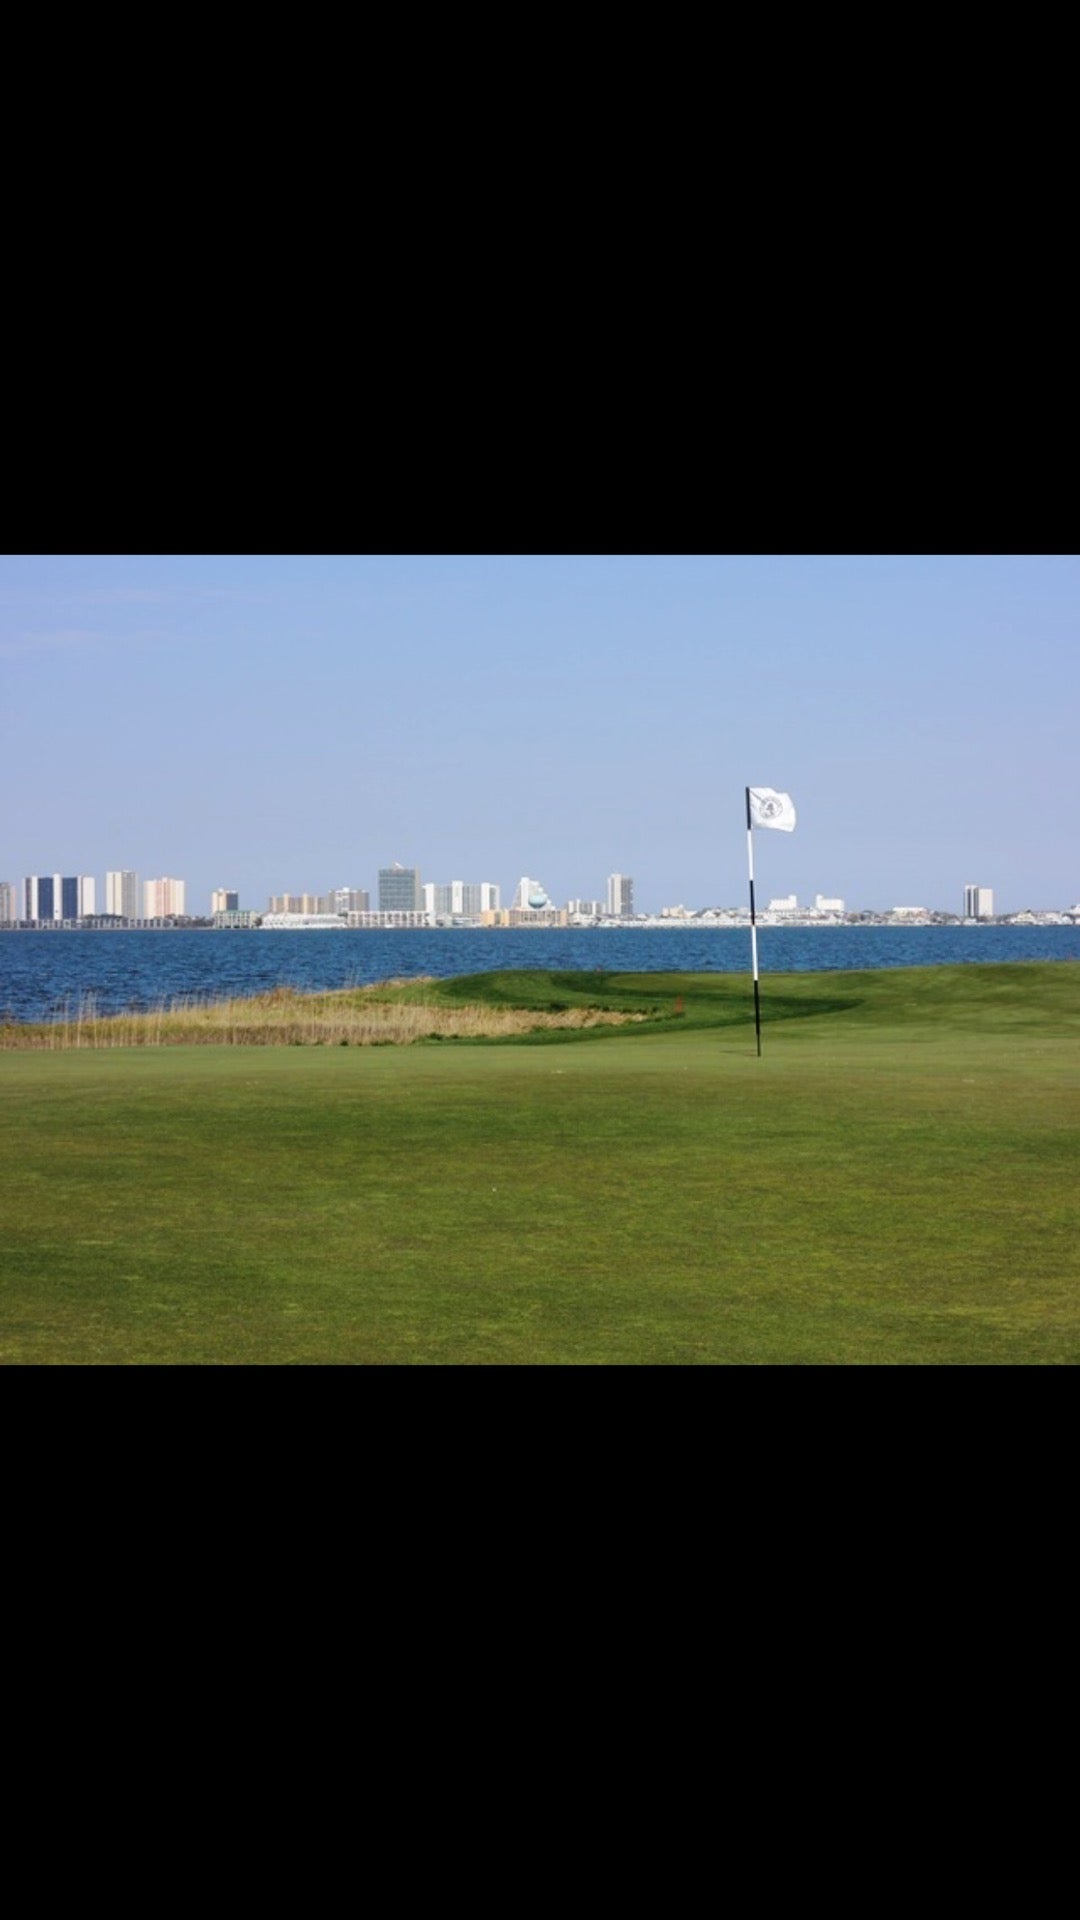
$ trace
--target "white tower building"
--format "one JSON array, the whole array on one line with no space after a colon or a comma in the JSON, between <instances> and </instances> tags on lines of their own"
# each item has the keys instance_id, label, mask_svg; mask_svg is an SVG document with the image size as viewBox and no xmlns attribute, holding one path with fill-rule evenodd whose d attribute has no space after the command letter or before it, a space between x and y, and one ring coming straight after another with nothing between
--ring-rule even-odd
<instances>
[{"instance_id":1,"label":"white tower building","mask_svg":"<svg viewBox=\"0 0 1080 1920\"><path fill-rule=\"evenodd\" d=\"M992 888L970 885L964 888L964 917L979 920L992 918L994 913Z\"/></svg>"},{"instance_id":2,"label":"white tower building","mask_svg":"<svg viewBox=\"0 0 1080 1920\"><path fill-rule=\"evenodd\" d=\"M133 920L141 918L141 902L138 876L135 872L118 870L105 873L105 913Z\"/></svg>"}]
</instances>

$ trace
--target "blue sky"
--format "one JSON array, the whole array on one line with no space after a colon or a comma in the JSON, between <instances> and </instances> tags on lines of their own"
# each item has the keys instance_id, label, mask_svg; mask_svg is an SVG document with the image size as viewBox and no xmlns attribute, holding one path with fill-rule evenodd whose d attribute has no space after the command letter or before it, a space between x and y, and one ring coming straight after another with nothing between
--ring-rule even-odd
<instances>
[{"instance_id":1,"label":"blue sky","mask_svg":"<svg viewBox=\"0 0 1080 1920\"><path fill-rule=\"evenodd\" d=\"M745 784L788 790L799 809L795 833L755 835L758 896L840 894L853 909L919 904L959 912L965 883L993 886L997 911L1070 905L1080 897L1080 560L1075 556L57 556L0 558L0 878L124 869L187 879L189 912L206 912L213 886L238 887L243 904L263 909L269 893L376 885L378 868L397 860L432 880L496 880L507 898L524 872L540 880L554 900L602 896L609 871L632 874L639 911L746 902Z\"/></svg>"}]
</instances>

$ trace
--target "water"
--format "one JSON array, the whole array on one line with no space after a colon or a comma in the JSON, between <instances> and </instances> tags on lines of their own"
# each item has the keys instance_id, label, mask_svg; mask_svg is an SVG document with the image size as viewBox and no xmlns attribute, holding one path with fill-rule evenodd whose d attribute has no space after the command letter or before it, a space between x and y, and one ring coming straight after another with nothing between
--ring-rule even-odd
<instances>
[{"instance_id":1,"label":"water","mask_svg":"<svg viewBox=\"0 0 1080 1920\"><path fill-rule=\"evenodd\" d=\"M283 984L310 991L424 975L443 977L508 968L571 970L749 972L749 930L676 928L391 931L123 930L0 933L0 1019L45 1020L92 998L101 1013L154 1008L181 999L247 995ZM871 927L759 928L759 957L763 980L769 973L916 966L977 961L1080 960L1080 926L1020 927L995 926Z\"/></svg>"}]
</instances>

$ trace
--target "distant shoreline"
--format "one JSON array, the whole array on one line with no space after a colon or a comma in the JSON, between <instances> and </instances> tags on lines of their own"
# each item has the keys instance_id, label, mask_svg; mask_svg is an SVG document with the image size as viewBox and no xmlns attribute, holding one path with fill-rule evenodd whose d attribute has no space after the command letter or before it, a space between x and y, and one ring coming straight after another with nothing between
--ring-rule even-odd
<instances>
[{"instance_id":1,"label":"distant shoreline","mask_svg":"<svg viewBox=\"0 0 1080 1920\"><path fill-rule=\"evenodd\" d=\"M511 927L489 927L473 921L438 921L405 929L395 925L355 927L322 923L306 925L300 920L288 926L258 924L220 927L199 919L165 923L143 922L105 926L78 922L50 923L0 923L0 933L180 933L203 932L248 934L293 932L402 933L563 933L663 931L677 933L750 929L750 914L743 916L673 918L642 916L629 920L576 921L563 926L540 922L533 928L526 923ZM1003 926L1015 929L1080 925L1080 912L1045 909L975 921L932 911L922 915L861 914L828 918L816 916L758 914L756 923L759 928L835 931L847 929L881 928L894 931L940 927L963 932Z\"/></svg>"}]
</instances>

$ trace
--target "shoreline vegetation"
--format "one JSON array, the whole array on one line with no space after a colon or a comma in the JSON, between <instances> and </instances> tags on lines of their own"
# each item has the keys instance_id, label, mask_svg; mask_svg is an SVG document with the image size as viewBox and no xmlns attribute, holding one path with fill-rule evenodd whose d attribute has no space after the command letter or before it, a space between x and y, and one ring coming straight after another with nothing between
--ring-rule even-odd
<instances>
[{"instance_id":1,"label":"shoreline vegetation","mask_svg":"<svg viewBox=\"0 0 1080 1920\"><path fill-rule=\"evenodd\" d=\"M179 999L148 1009L103 1013L91 995L63 1002L46 1022L0 1024L0 1051L54 1051L181 1046L246 1047L283 1046L407 1046L421 1041L509 1039L545 1031L570 1031L641 1024L651 1018L648 1011L562 1004L539 1006L446 1005L430 991L439 985L432 977L317 992L304 992L286 985L255 995L202 1000Z\"/></svg>"},{"instance_id":2,"label":"shoreline vegetation","mask_svg":"<svg viewBox=\"0 0 1080 1920\"><path fill-rule=\"evenodd\" d=\"M317 991L283 983L248 995L187 995L105 1012L92 994L58 999L44 1020L21 1022L9 1015L0 1019L0 1054L175 1048L404 1047L433 1042L535 1044L608 1039L620 1032L640 1035L730 1029L753 1023L748 975L740 973L630 973L594 968L573 971L522 968L444 977L414 975ZM823 1017L840 1015L857 1026L902 1023L912 1039L927 1028L1044 1028L1051 1022L1062 1036L1080 1031L1080 960L951 964L929 967L768 974L763 983L762 1010L764 1031L817 1028Z\"/></svg>"}]
</instances>

